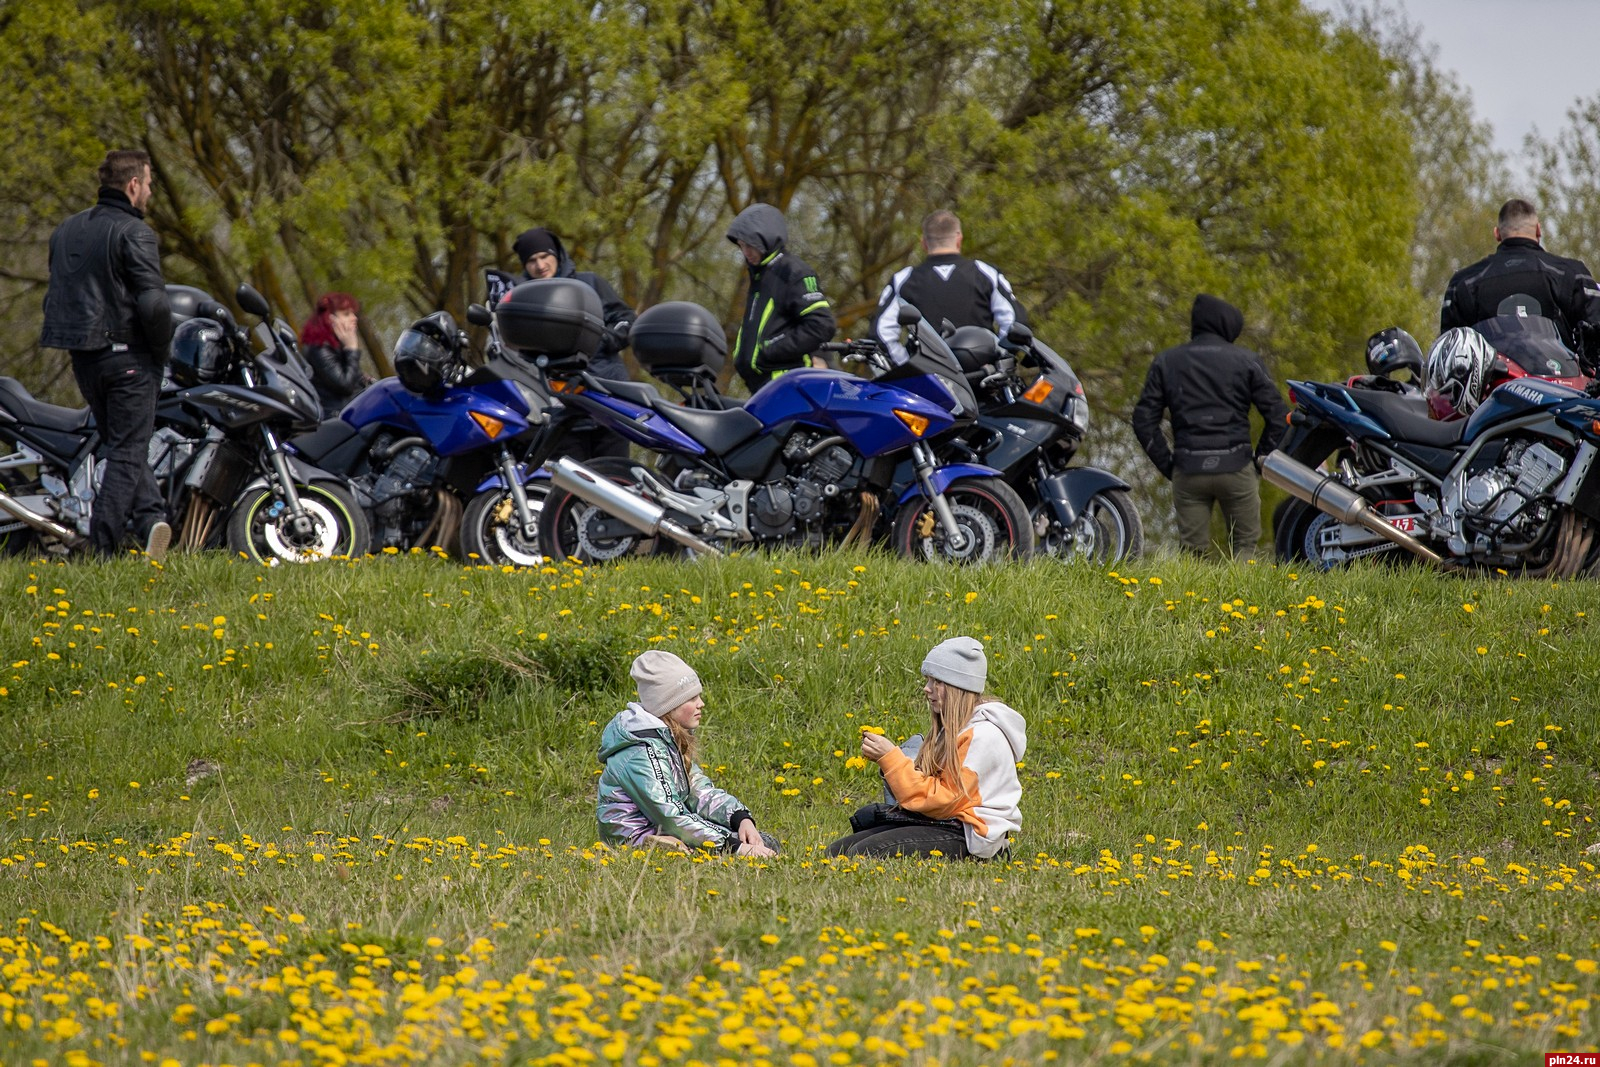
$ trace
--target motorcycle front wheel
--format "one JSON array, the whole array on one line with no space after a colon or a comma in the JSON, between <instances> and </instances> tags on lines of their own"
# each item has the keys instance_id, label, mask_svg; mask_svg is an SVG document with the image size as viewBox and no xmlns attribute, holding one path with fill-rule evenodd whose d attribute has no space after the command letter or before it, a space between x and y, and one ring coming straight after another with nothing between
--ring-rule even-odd
<instances>
[{"instance_id":1,"label":"motorcycle front wheel","mask_svg":"<svg viewBox=\"0 0 1600 1067\"><path fill-rule=\"evenodd\" d=\"M538 537L527 538L517 520L514 500L508 488L492 488L476 495L467 505L462 519L461 544L463 553L470 561L475 554L477 562L498 566L509 565L531 567L540 565L544 558ZM539 522L545 501L552 492L550 482L541 480L524 486L535 523Z\"/></svg>"},{"instance_id":2,"label":"motorcycle front wheel","mask_svg":"<svg viewBox=\"0 0 1600 1067\"><path fill-rule=\"evenodd\" d=\"M581 498L558 488L552 488L541 509L538 540L546 555L556 560L575 559L584 563L605 562L630 556L649 555L657 550L661 538L648 536ZM584 462L589 469L621 486L634 486L631 461L618 457L598 457Z\"/></svg>"},{"instance_id":3,"label":"motorcycle front wheel","mask_svg":"<svg viewBox=\"0 0 1600 1067\"><path fill-rule=\"evenodd\" d=\"M907 502L896 514L890 538L896 551L910 558L931 562L958 563L984 563L1029 556L1034 548L1033 526L1026 506L1016 491L997 477L958 478L943 491L962 536L960 543L954 545L940 525L929 500L922 496Z\"/></svg>"},{"instance_id":4,"label":"motorcycle front wheel","mask_svg":"<svg viewBox=\"0 0 1600 1067\"><path fill-rule=\"evenodd\" d=\"M1140 556L1144 548L1144 533L1141 519L1129 493L1120 489L1106 489L1093 495L1086 503L1069 530L1062 530L1047 504L1035 509L1033 517L1036 531L1040 531L1040 551L1065 561L1084 560L1098 565Z\"/></svg>"},{"instance_id":5,"label":"motorcycle front wheel","mask_svg":"<svg viewBox=\"0 0 1600 1067\"><path fill-rule=\"evenodd\" d=\"M367 554L372 544L368 520L348 490L334 483L316 482L295 486L309 521L305 529L297 529L287 502L267 486L250 489L235 503L227 523L226 542L229 550L262 564L318 562L336 557L357 557Z\"/></svg>"}]
</instances>

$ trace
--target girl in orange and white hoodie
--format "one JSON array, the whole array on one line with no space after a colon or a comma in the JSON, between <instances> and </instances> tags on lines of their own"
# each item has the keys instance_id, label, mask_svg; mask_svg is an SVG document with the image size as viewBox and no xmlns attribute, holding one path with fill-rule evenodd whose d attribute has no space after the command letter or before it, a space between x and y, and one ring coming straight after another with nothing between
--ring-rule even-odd
<instances>
[{"instance_id":1,"label":"girl in orange and white hoodie","mask_svg":"<svg viewBox=\"0 0 1600 1067\"><path fill-rule=\"evenodd\" d=\"M925 856L937 853L947 858L991 859L1009 847L1008 834L1020 830L1020 784L1015 765L1026 753L1026 725L1021 714L984 691L988 663L981 643L967 636L944 641L929 652L921 667L931 714L930 727L914 759L879 734L863 734L861 755L878 764L896 803L867 805L850 819L854 833L831 844L826 851L833 856Z\"/></svg>"}]
</instances>

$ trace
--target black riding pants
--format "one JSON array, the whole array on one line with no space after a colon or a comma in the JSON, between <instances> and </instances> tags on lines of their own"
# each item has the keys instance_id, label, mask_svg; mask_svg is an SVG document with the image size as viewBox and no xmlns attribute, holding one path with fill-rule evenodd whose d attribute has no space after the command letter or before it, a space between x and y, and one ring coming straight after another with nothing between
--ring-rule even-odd
<instances>
[{"instance_id":1,"label":"black riding pants","mask_svg":"<svg viewBox=\"0 0 1600 1067\"><path fill-rule=\"evenodd\" d=\"M90 528L91 550L104 557L118 554L129 532L143 542L156 522L167 519L165 506L148 459L161 380L160 368L148 353L103 351L72 353L73 371L81 392L92 413L101 440L96 455L103 468L102 480L94 499Z\"/></svg>"}]
</instances>

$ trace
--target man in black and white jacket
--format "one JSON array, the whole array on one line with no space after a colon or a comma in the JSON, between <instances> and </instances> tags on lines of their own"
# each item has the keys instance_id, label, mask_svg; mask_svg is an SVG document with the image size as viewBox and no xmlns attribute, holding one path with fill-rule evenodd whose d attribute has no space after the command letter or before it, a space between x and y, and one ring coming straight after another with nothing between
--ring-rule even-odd
<instances>
[{"instance_id":1,"label":"man in black and white jacket","mask_svg":"<svg viewBox=\"0 0 1600 1067\"><path fill-rule=\"evenodd\" d=\"M874 322L874 333L898 365L909 357L900 339L899 308L902 301L916 308L933 327L938 328L946 319L953 327L981 326L1004 338L1014 322L1027 320L1005 277L992 265L960 255L963 236L959 217L946 209L928 215L922 225L922 243L926 256L922 263L897 272L883 292Z\"/></svg>"}]
</instances>

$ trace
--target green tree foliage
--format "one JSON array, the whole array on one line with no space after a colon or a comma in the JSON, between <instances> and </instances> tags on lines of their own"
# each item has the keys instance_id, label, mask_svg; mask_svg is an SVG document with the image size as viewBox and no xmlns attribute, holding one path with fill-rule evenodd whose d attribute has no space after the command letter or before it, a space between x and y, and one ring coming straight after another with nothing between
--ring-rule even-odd
<instances>
[{"instance_id":1,"label":"green tree foliage","mask_svg":"<svg viewBox=\"0 0 1600 1067\"><path fill-rule=\"evenodd\" d=\"M1595 220L1600 218L1600 95L1576 101L1567 113L1567 123L1550 142L1530 137L1528 148L1535 161L1536 199L1547 234L1546 245L1559 254L1580 258L1593 268L1600 264L1600 233L1596 232Z\"/></svg>"},{"instance_id":2,"label":"green tree foliage","mask_svg":"<svg viewBox=\"0 0 1600 1067\"><path fill-rule=\"evenodd\" d=\"M1082 369L1100 412L1124 414L1151 354L1186 335L1188 301L1196 290L1213 290L1245 308L1252 342L1282 375L1345 373L1365 335L1416 308L1411 252L1419 197L1410 148L1416 129L1402 67L1372 29L1311 14L1296 0L1083 0L1072 4L915 0L652 0L508 4L486 0L385 0L333 6L308 0L14 0L0 17L0 80L17 104L0 167L0 207L8 221L7 294L36 308L48 228L89 198L93 162L107 146L144 144L158 162L152 221L162 238L169 276L226 295L247 279L296 321L325 289L350 290L367 304L367 343L375 352L412 315L481 299L484 266L513 267L510 242L528 224L557 228L580 264L612 278L632 304L692 298L733 319L744 277L722 233L733 212L764 199L789 213L792 245L819 268L846 332L859 332L888 274L916 257L917 224L929 209L952 206L965 218L969 251L998 263L1015 282L1041 333ZM13 341L37 328L11 310Z\"/></svg>"}]
</instances>

